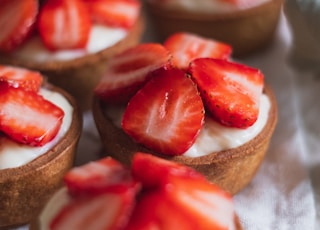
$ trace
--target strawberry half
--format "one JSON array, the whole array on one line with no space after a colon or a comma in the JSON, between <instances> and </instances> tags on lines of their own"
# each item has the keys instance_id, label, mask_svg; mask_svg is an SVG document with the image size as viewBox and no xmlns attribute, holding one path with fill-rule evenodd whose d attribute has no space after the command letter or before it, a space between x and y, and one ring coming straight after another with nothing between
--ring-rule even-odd
<instances>
[{"instance_id":1,"label":"strawberry half","mask_svg":"<svg viewBox=\"0 0 320 230\"><path fill-rule=\"evenodd\" d=\"M128 49L113 57L108 64L108 69L95 89L95 94L98 95L101 100L108 103L127 103L129 100L142 86L151 76L150 73L159 68L166 68L170 66L170 59L171 57L169 53L161 44L153 43L144 43L146 44L141 44Z\"/></svg>"},{"instance_id":2,"label":"strawberry half","mask_svg":"<svg viewBox=\"0 0 320 230\"><path fill-rule=\"evenodd\" d=\"M43 77L42 76L39 72L35 71L33 71L22 68L10 66L6 66L0 65L0 81L5 81L9 83L12 87L20 87L31 91L38 92L40 88L43 81Z\"/></svg>"},{"instance_id":3,"label":"strawberry half","mask_svg":"<svg viewBox=\"0 0 320 230\"><path fill-rule=\"evenodd\" d=\"M91 21L90 16L84 4L81 0L47 0L43 5L40 12L38 22L38 29L42 40L44 44L49 50L68 49L75 49L77 48L82 49L86 47L87 42L89 38L89 34L91 29Z\"/></svg>"},{"instance_id":4,"label":"strawberry half","mask_svg":"<svg viewBox=\"0 0 320 230\"><path fill-rule=\"evenodd\" d=\"M232 51L232 47L230 45L212 39L208 39L191 33L182 32L180 33L176 33L167 38L164 42L164 46L173 54L172 64L176 67L183 69L187 69L191 61L195 59L195 58L208 57L219 59L229 59L231 55Z\"/></svg>"},{"instance_id":5,"label":"strawberry half","mask_svg":"<svg viewBox=\"0 0 320 230\"><path fill-rule=\"evenodd\" d=\"M55 137L59 130L65 113L58 107L45 99L41 96L34 92L25 90L21 88L14 88L4 81L0 81L0 130L12 139L20 143L36 146L41 146L52 140Z\"/></svg>"},{"instance_id":6,"label":"strawberry half","mask_svg":"<svg viewBox=\"0 0 320 230\"><path fill-rule=\"evenodd\" d=\"M122 191L106 193L95 196L87 197L80 199L76 199L66 205L50 223L50 230L73 229L116 230L123 229L127 223L135 203L135 193L130 190Z\"/></svg>"},{"instance_id":7,"label":"strawberry half","mask_svg":"<svg viewBox=\"0 0 320 230\"><path fill-rule=\"evenodd\" d=\"M38 12L38 0L0 0L0 26L1 30L0 37L0 51L6 52L10 52L17 48L24 42L31 32L34 26Z\"/></svg>"},{"instance_id":8,"label":"strawberry half","mask_svg":"<svg viewBox=\"0 0 320 230\"><path fill-rule=\"evenodd\" d=\"M74 197L85 195L91 195L109 192L123 191L131 187L138 187L136 182L132 178L130 171L117 161L109 157L100 160L88 163L82 166L79 166L72 169L64 176L64 181L68 189L69 194Z\"/></svg>"},{"instance_id":9,"label":"strawberry half","mask_svg":"<svg viewBox=\"0 0 320 230\"><path fill-rule=\"evenodd\" d=\"M206 107L214 118L222 124L228 126L239 128L246 128L252 126L258 118L260 102L264 83L264 77L260 70L241 64L222 60L206 58L200 58L191 62L189 71L192 77L197 84Z\"/></svg>"},{"instance_id":10,"label":"strawberry half","mask_svg":"<svg viewBox=\"0 0 320 230\"><path fill-rule=\"evenodd\" d=\"M138 181L141 182L144 188L163 187L167 185L170 177L176 177L191 178L200 180L204 180L205 178L204 176L193 169L184 165L183 165L157 157L147 153L137 152L134 156L132 162L132 169L131 167L133 177Z\"/></svg>"},{"instance_id":11,"label":"strawberry half","mask_svg":"<svg viewBox=\"0 0 320 230\"><path fill-rule=\"evenodd\" d=\"M83 0L86 4L91 16L93 22L103 24L112 27L122 27L126 29L131 28L139 17L141 6L141 2L138 0Z\"/></svg>"},{"instance_id":12,"label":"strawberry half","mask_svg":"<svg viewBox=\"0 0 320 230\"><path fill-rule=\"evenodd\" d=\"M123 130L136 141L141 144L156 152L169 155L178 155L182 154L189 149L194 142L202 126L204 119L204 109L203 104L196 87L192 81L183 71L176 69L160 69L154 73L154 77L147 82L132 98L129 102L123 115L122 126Z\"/></svg>"},{"instance_id":13,"label":"strawberry half","mask_svg":"<svg viewBox=\"0 0 320 230\"><path fill-rule=\"evenodd\" d=\"M215 186L203 180L185 179L178 177L176 178L171 178L170 182L167 186L157 190L150 190L145 192L138 201L132 216L126 229L124 230L138 230L143 229L150 230L154 229L161 230L171 230L182 229L186 230L203 229L228 230L233 223L234 215L234 208L231 196L227 194Z\"/></svg>"}]
</instances>

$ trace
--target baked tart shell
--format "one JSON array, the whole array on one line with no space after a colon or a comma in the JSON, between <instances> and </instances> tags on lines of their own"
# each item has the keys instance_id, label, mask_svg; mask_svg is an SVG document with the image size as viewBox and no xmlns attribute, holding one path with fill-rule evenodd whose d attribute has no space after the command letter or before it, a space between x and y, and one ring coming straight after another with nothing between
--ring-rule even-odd
<instances>
[{"instance_id":1,"label":"baked tart shell","mask_svg":"<svg viewBox=\"0 0 320 230\"><path fill-rule=\"evenodd\" d=\"M137 143L126 134L121 128L117 127L105 113L106 106L96 95L93 100L93 114L96 126L102 141L104 149L104 154L110 156L127 165L130 165L134 154L138 151L150 153L159 157L167 159L186 165L195 169L207 177L208 180L216 184L223 189L233 195L241 191L244 187L248 185L255 175L263 160L268 149L270 141L276 126L277 120L277 105L275 96L270 87L266 86L264 92L269 98L271 102L271 107L269 113L268 120L265 126L257 136L248 142L238 147L218 152L213 152L207 155L199 157L173 156L168 156L154 152Z\"/></svg>"},{"instance_id":2,"label":"baked tart shell","mask_svg":"<svg viewBox=\"0 0 320 230\"><path fill-rule=\"evenodd\" d=\"M24 165L19 167L0 170L0 229L7 229L29 223L40 211L43 206L56 190L62 186L62 179L65 173L73 166L75 154L82 127L82 114L78 107L75 99L63 90L54 86L48 85L48 89L62 94L69 102L73 108L73 114L71 126L64 136L54 147L44 154L30 162Z\"/></svg>"},{"instance_id":3,"label":"baked tart shell","mask_svg":"<svg viewBox=\"0 0 320 230\"><path fill-rule=\"evenodd\" d=\"M146 2L146 8L155 30L160 40L162 41L175 32L191 32L206 37L211 38L230 44L233 48L233 56L238 57L248 56L265 48L270 44L273 39L276 28L278 24L283 3L283 0L271 0L258 6L249 9L241 10L230 13L211 14L209 13L198 13L181 10L173 10L167 9L159 4Z\"/></svg>"},{"instance_id":4,"label":"baked tart shell","mask_svg":"<svg viewBox=\"0 0 320 230\"><path fill-rule=\"evenodd\" d=\"M112 46L96 53L86 55L72 60L60 61L50 61L41 63L30 60L20 59L13 55L5 54L0 54L0 63L8 65L20 66L25 68L39 71L43 73L43 75L47 76L49 82L65 90L74 96L82 111L88 111L91 107L93 94L93 90L100 79L105 72L107 67L106 62L114 55L126 49L139 43L144 30L144 18L142 15L128 32L127 36Z\"/></svg>"}]
</instances>

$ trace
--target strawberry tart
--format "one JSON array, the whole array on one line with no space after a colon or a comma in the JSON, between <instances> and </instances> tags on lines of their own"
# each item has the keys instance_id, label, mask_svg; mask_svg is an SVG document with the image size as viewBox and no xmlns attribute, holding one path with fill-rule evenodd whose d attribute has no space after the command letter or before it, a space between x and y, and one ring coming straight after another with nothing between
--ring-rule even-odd
<instances>
[{"instance_id":1,"label":"strawberry tart","mask_svg":"<svg viewBox=\"0 0 320 230\"><path fill-rule=\"evenodd\" d=\"M52 197L39 216L31 225L31 230L81 229L127 230L156 229L160 230L177 229L192 230L196 229L203 230L207 229L226 230L241 230L241 225L235 213L232 197L217 186L210 183L200 174L191 168L150 155L143 152L137 152L134 156L131 169L110 157L105 158L71 169L64 177L65 186Z\"/></svg>"},{"instance_id":2,"label":"strawberry tart","mask_svg":"<svg viewBox=\"0 0 320 230\"><path fill-rule=\"evenodd\" d=\"M175 32L184 31L192 32L209 38L213 38L231 44L233 47L235 56L245 56L260 50L268 45L272 40L276 27L278 23L281 10L284 1L282 0L187 0L146 0L146 7L159 38L163 40Z\"/></svg>"},{"instance_id":3,"label":"strawberry tart","mask_svg":"<svg viewBox=\"0 0 320 230\"><path fill-rule=\"evenodd\" d=\"M277 120L277 106L275 97L272 90L264 81L264 77L260 70L232 61L228 45L187 33L174 35L180 39L169 39L163 44L142 44L125 51L113 58L107 72L96 87L93 108L93 113L95 121L107 154L111 156L125 164L130 165L135 152L142 151L192 167L200 172L210 180L231 194L237 193L251 181L260 165L267 151ZM194 46L183 46L191 40ZM175 65L172 60L177 60Z\"/></svg>"},{"instance_id":4,"label":"strawberry tart","mask_svg":"<svg viewBox=\"0 0 320 230\"><path fill-rule=\"evenodd\" d=\"M19 66L39 71L45 74L50 82L64 89L76 98L82 110L90 109L92 98L92 91L105 69L105 64L111 56L125 49L138 43L144 30L144 21L141 11L141 0L46 0L39 3L38 0L2 0L0 11L0 63Z\"/></svg>"},{"instance_id":5,"label":"strawberry tart","mask_svg":"<svg viewBox=\"0 0 320 230\"><path fill-rule=\"evenodd\" d=\"M64 173L72 167L78 141L80 137L82 122L82 117L74 98L61 89L44 82L42 75L38 72L16 67L0 65L0 180L0 229L16 226L28 223L40 210L49 197L62 185L62 180Z\"/></svg>"}]
</instances>

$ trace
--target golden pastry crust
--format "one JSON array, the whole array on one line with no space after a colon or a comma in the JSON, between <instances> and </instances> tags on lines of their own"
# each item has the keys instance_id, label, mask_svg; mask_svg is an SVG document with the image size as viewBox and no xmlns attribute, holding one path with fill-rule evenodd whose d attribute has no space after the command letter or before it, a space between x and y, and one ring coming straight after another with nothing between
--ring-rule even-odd
<instances>
[{"instance_id":1,"label":"golden pastry crust","mask_svg":"<svg viewBox=\"0 0 320 230\"><path fill-rule=\"evenodd\" d=\"M197 170L201 173L206 176L208 180L216 184L224 190L232 194L236 194L248 184L255 175L257 170L262 162L266 153L277 122L277 105L275 96L270 87L266 86L264 92L269 98L271 102L271 106L267 123L263 129L254 139L239 147L219 152L214 152L204 156L199 157L173 156L166 156L151 151L135 142L120 128L115 126L105 112L106 105L94 96L93 105L93 116L103 144L106 154L113 157L126 165L130 165L135 152L140 151L151 153L159 157L175 161L184 164Z\"/></svg>"},{"instance_id":2,"label":"golden pastry crust","mask_svg":"<svg viewBox=\"0 0 320 230\"><path fill-rule=\"evenodd\" d=\"M272 0L255 7L248 9L230 13L213 14L205 13L197 13L180 10L174 10L166 9L159 4L151 3L146 2L146 7L150 17L152 20L156 31L161 40L165 39L173 33L182 31L191 32L202 36L219 40L230 44L233 48L233 56L237 57L249 55L268 46L271 42L278 24L283 3L283 0Z\"/></svg>"},{"instance_id":3,"label":"golden pastry crust","mask_svg":"<svg viewBox=\"0 0 320 230\"><path fill-rule=\"evenodd\" d=\"M54 147L44 154L29 163L19 167L0 170L0 229L6 229L28 223L39 213L43 206L55 191L62 186L62 179L65 173L73 166L76 149L82 128L82 114L77 105L76 101L66 92L54 86L48 85L48 89L62 94L69 102L73 108L73 114L71 126L65 135Z\"/></svg>"},{"instance_id":4,"label":"golden pastry crust","mask_svg":"<svg viewBox=\"0 0 320 230\"><path fill-rule=\"evenodd\" d=\"M135 24L129 31L126 37L118 42L114 45L96 53L86 55L72 60L60 61L49 61L41 63L35 62L31 60L19 59L16 56L7 54L0 54L0 63L10 65L18 66L39 71L48 77L49 82L65 90L75 97L79 105L81 110L85 111L90 109L91 105L93 90L96 85L107 68L106 62L114 55L126 49L139 43L143 33L145 24L143 15L141 15Z\"/></svg>"}]
</instances>

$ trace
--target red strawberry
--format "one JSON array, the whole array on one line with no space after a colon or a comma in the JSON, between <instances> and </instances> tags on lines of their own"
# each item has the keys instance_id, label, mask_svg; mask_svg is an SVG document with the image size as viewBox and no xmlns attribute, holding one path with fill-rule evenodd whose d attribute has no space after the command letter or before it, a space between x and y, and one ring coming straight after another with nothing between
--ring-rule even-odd
<instances>
[{"instance_id":1,"label":"red strawberry","mask_svg":"<svg viewBox=\"0 0 320 230\"><path fill-rule=\"evenodd\" d=\"M108 65L108 69L95 89L95 93L103 100L108 103L127 103L129 100L141 87L150 77L149 73L150 73L156 69L163 67L165 68L169 66L169 61L171 57L169 53L161 44L153 43L144 43L128 49L117 55L111 59Z\"/></svg>"},{"instance_id":2,"label":"red strawberry","mask_svg":"<svg viewBox=\"0 0 320 230\"><path fill-rule=\"evenodd\" d=\"M139 229L150 230L154 229L161 230L173 230L178 229L191 230L198 229L207 230L211 229L220 230L227 230L233 224L234 216L234 208L231 196L227 194L215 186L203 180L185 179L178 177L171 179L167 186L161 189L148 191L143 194L138 201L135 209L127 227L125 230L141 230Z\"/></svg>"},{"instance_id":3,"label":"red strawberry","mask_svg":"<svg viewBox=\"0 0 320 230\"><path fill-rule=\"evenodd\" d=\"M87 5L93 22L104 24L108 26L114 27L118 27L129 28L133 26L140 14L141 2L138 0L83 0Z\"/></svg>"},{"instance_id":4,"label":"red strawberry","mask_svg":"<svg viewBox=\"0 0 320 230\"><path fill-rule=\"evenodd\" d=\"M192 77L197 84L205 105L213 117L218 120L221 124L238 128L246 128L254 124L258 117L259 112L260 98L262 93L264 81L264 76L259 70L242 64L229 62L224 60L205 58L195 59L191 64L189 71Z\"/></svg>"},{"instance_id":5,"label":"red strawberry","mask_svg":"<svg viewBox=\"0 0 320 230\"><path fill-rule=\"evenodd\" d=\"M42 75L38 72L29 70L22 68L10 66L4 66L0 65L0 81L7 81L11 86L16 87L21 87L25 89L26 90L30 90L36 92L38 91L42 83L43 79Z\"/></svg>"},{"instance_id":6,"label":"red strawberry","mask_svg":"<svg viewBox=\"0 0 320 230\"><path fill-rule=\"evenodd\" d=\"M111 158L107 157L100 160L88 163L82 166L79 166L72 169L64 176L64 181L68 189L69 194L75 197L81 195L90 195L104 193L108 191L110 192L121 191L128 189L130 187L135 187L137 184L133 179L130 173L130 170L126 168L121 164Z\"/></svg>"},{"instance_id":7,"label":"red strawberry","mask_svg":"<svg viewBox=\"0 0 320 230\"><path fill-rule=\"evenodd\" d=\"M129 102L124 113L122 123L123 130L137 142L159 153L170 155L177 155L182 154L192 146L202 126L204 118L204 109L203 104L196 87L192 81L183 71L176 69L161 69L156 72L154 77L148 81L142 89L138 91L135 95Z\"/></svg>"},{"instance_id":8,"label":"red strawberry","mask_svg":"<svg viewBox=\"0 0 320 230\"><path fill-rule=\"evenodd\" d=\"M34 146L42 146L54 138L58 132L60 128L64 114L63 110L45 99L41 96L34 92L25 90L21 88L14 88L4 81L0 81L0 130L17 142Z\"/></svg>"},{"instance_id":9,"label":"red strawberry","mask_svg":"<svg viewBox=\"0 0 320 230\"><path fill-rule=\"evenodd\" d=\"M230 45L211 39L207 39L194 34L182 32L183 33L178 33L174 34L167 38L168 39L164 42L164 46L173 54L172 64L175 66L182 69L187 69L191 61L196 58L207 57L215 58L220 59L229 59L232 53L232 49Z\"/></svg>"},{"instance_id":10,"label":"red strawberry","mask_svg":"<svg viewBox=\"0 0 320 230\"><path fill-rule=\"evenodd\" d=\"M160 187L165 186L168 182L169 178L174 177L192 178L200 180L204 180L205 178L204 176L193 169L184 165L183 165L157 157L147 153L138 152L133 156L132 167L132 174L135 179L141 182L144 188L155 187Z\"/></svg>"},{"instance_id":11,"label":"red strawberry","mask_svg":"<svg viewBox=\"0 0 320 230\"><path fill-rule=\"evenodd\" d=\"M67 204L52 221L50 225L50 230L73 229L116 230L122 229L127 223L135 203L135 193L130 190L125 191L120 191L112 193L106 193L95 196L87 197L80 199L76 199Z\"/></svg>"},{"instance_id":12,"label":"red strawberry","mask_svg":"<svg viewBox=\"0 0 320 230\"><path fill-rule=\"evenodd\" d=\"M15 49L24 42L30 33L33 28L38 12L38 0L0 0L0 26L1 30L0 37L0 51L9 52Z\"/></svg>"},{"instance_id":13,"label":"red strawberry","mask_svg":"<svg viewBox=\"0 0 320 230\"><path fill-rule=\"evenodd\" d=\"M43 42L46 47L51 50L64 49L68 49L85 48L88 40L91 27L91 21L90 16L85 6L81 0L47 0L41 9L38 21L38 29Z\"/></svg>"}]
</instances>

